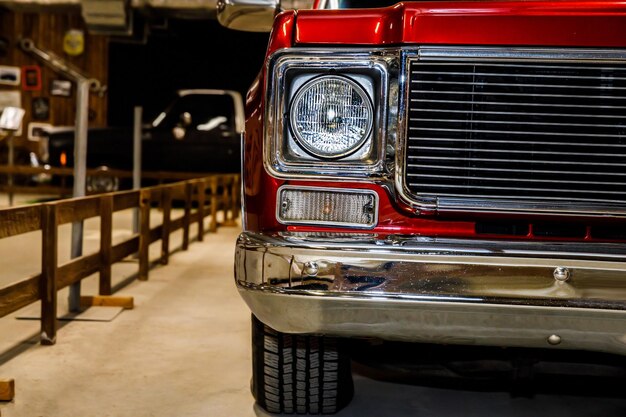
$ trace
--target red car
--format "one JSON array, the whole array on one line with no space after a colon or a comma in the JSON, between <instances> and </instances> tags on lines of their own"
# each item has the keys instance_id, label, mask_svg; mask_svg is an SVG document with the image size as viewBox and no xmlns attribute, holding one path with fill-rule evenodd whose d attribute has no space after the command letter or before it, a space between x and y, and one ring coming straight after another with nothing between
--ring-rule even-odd
<instances>
[{"instance_id":1,"label":"red car","mask_svg":"<svg viewBox=\"0 0 626 417\"><path fill-rule=\"evenodd\" d=\"M352 386L348 356L341 348L344 337L449 345L520 348L530 351L587 351L626 356L626 3L619 1L515 1L405 2L383 8L351 9L378 5L382 2L328 0L315 3L317 8L346 8L341 10L290 10L274 17L266 64L247 95L244 147L244 230L237 244L235 264L238 289L253 313L253 392L259 405L272 412L324 413L337 411L351 400ZM273 19L276 2L228 0L219 5L219 21L234 29L263 30Z\"/></svg>"}]
</instances>

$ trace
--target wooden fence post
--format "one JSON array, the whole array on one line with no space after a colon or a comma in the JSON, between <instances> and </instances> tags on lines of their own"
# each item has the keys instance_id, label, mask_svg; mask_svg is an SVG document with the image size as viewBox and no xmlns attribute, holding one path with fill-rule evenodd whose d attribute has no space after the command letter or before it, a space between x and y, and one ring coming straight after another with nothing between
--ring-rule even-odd
<instances>
[{"instance_id":1,"label":"wooden fence post","mask_svg":"<svg viewBox=\"0 0 626 417\"><path fill-rule=\"evenodd\" d=\"M204 241L204 221L205 211L204 212L205 205L205 197L206 183L203 179L197 183L198 187L197 191L198 195L197 202L198 200L198 241Z\"/></svg>"},{"instance_id":2,"label":"wooden fence post","mask_svg":"<svg viewBox=\"0 0 626 417\"><path fill-rule=\"evenodd\" d=\"M235 221L239 216L240 212L241 190L240 175L234 175L234 180L232 190L233 201L232 208L233 211L232 216L232 220Z\"/></svg>"},{"instance_id":3,"label":"wooden fence post","mask_svg":"<svg viewBox=\"0 0 626 417\"><path fill-rule=\"evenodd\" d=\"M100 262L99 295L111 295L112 291L111 278L112 248L113 196L109 194L100 197Z\"/></svg>"},{"instance_id":4,"label":"wooden fence post","mask_svg":"<svg viewBox=\"0 0 626 417\"><path fill-rule=\"evenodd\" d=\"M210 186L211 191L210 202L211 217L210 226L210 232L216 232L217 228L217 215L218 195L217 197L218 191L218 177L216 176L211 177Z\"/></svg>"},{"instance_id":5,"label":"wooden fence post","mask_svg":"<svg viewBox=\"0 0 626 417\"><path fill-rule=\"evenodd\" d=\"M54 204L46 204L42 206L42 271L40 285L41 307L41 330L40 341L42 345L52 345L56 343L57 320L57 257L58 249L57 206Z\"/></svg>"},{"instance_id":6,"label":"wooden fence post","mask_svg":"<svg viewBox=\"0 0 626 417\"><path fill-rule=\"evenodd\" d=\"M188 181L185 184L185 202L183 220L183 236L182 249L187 251L189 244L190 218L192 202L193 184Z\"/></svg>"},{"instance_id":7,"label":"wooden fence post","mask_svg":"<svg viewBox=\"0 0 626 417\"><path fill-rule=\"evenodd\" d=\"M140 190L140 218L139 241L139 274L138 276L139 280L148 280L149 268L149 255L150 233L150 205L151 203L150 198L151 194L149 189Z\"/></svg>"},{"instance_id":8,"label":"wooden fence post","mask_svg":"<svg viewBox=\"0 0 626 417\"><path fill-rule=\"evenodd\" d=\"M227 225L228 221L228 217L229 201L230 201L229 196L229 183L228 178L230 178L231 177L227 177L223 178L222 198L222 202L223 220L224 225Z\"/></svg>"},{"instance_id":9,"label":"wooden fence post","mask_svg":"<svg viewBox=\"0 0 626 417\"><path fill-rule=\"evenodd\" d=\"M229 175L227 182L224 186L225 187L224 194L227 197L224 203L224 226L236 226L235 218L234 217L236 200L235 189L235 175Z\"/></svg>"},{"instance_id":10,"label":"wooden fence post","mask_svg":"<svg viewBox=\"0 0 626 417\"><path fill-rule=\"evenodd\" d=\"M169 261L169 239L171 224L172 193L172 188L168 186L167 188L163 189L162 196L163 221L162 226L162 234L161 238L162 248L161 260L160 261L162 265L167 265Z\"/></svg>"}]
</instances>

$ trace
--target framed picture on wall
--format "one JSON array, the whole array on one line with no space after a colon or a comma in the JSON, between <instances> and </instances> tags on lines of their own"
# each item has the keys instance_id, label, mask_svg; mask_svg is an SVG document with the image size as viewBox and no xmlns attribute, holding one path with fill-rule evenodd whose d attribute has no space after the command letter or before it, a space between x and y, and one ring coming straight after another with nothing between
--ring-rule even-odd
<instances>
[{"instance_id":1,"label":"framed picture on wall","mask_svg":"<svg viewBox=\"0 0 626 417\"><path fill-rule=\"evenodd\" d=\"M21 130L22 122L25 113L24 109L16 107L4 107L0 115L0 129L7 131L16 132Z\"/></svg>"},{"instance_id":2,"label":"framed picture on wall","mask_svg":"<svg viewBox=\"0 0 626 417\"><path fill-rule=\"evenodd\" d=\"M40 123L32 122L28 124L27 136L29 141L40 141L42 138L47 136L47 130L53 126L46 123Z\"/></svg>"},{"instance_id":3,"label":"framed picture on wall","mask_svg":"<svg viewBox=\"0 0 626 417\"><path fill-rule=\"evenodd\" d=\"M41 68L36 65L31 65L27 66L22 66L22 89L25 91L37 91L41 90L41 85L42 81L41 74Z\"/></svg>"},{"instance_id":4,"label":"framed picture on wall","mask_svg":"<svg viewBox=\"0 0 626 417\"><path fill-rule=\"evenodd\" d=\"M46 97L36 97L32 99L31 106L31 111L32 119L41 121L42 120L48 120L50 116L50 110L49 99Z\"/></svg>"},{"instance_id":5,"label":"framed picture on wall","mask_svg":"<svg viewBox=\"0 0 626 417\"><path fill-rule=\"evenodd\" d=\"M9 107L20 108L22 107L21 92L16 90L0 90L0 112L2 112L4 108ZM15 134L16 138L22 135L22 128L20 128Z\"/></svg>"},{"instance_id":6,"label":"framed picture on wall","mask_svg":"<svg viewBox=\"0 0 626 417\"><path fill-rule=\"evenodd\" d=\"M50 94L53 96L70 97L72 92L72 85L71 81L65 80L52 80L50 84Z\"/></svg>"},{"instance_id":7,"label":"framed picture on wall","mask_svg":"<svg viewBox=\"0 0 626 417\"><path fill-rule=\"evenodd\" d=\"M4 85L19 86L21 82L21 71L19 67L9 66L0 66L0 84Z\"/></svg>"}]
</instances>

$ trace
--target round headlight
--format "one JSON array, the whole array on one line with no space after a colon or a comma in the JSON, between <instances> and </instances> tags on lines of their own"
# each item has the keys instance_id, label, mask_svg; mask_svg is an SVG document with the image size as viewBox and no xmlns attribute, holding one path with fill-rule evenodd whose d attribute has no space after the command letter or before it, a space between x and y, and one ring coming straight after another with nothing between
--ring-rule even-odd
<instances>
[{"instance_id":1,"label":"round headlight","mask_svg":"<svg viewBox=\"0 0 626 417\"><path fill-rule=\"evenodd\" d=\"M366 140L370 134L373 123L373 107L368 96L362 87L350 79L339 76L323 76L312 79L302 86L296 94L291 104L290 117L290 126L297 141L307 152L322 158L336 158L346 156L356 151Z\"/></svg>"}]
</instances>

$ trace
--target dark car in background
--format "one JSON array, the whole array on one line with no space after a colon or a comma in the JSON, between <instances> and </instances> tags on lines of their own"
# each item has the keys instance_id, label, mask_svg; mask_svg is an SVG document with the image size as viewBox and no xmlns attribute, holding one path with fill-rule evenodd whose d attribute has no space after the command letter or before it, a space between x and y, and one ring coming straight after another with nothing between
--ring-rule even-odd
<instances>
[{"instance_id":1,"label":"dark car in background","mask_svg":"<svg viewBox=\"0 0 626 417\"><path fill-rule=\"evenodd\" d=\"M227 90L194 89L179 91L176 99L148 125L142 127L142 171L159 172L176 172L219 173L240 172L240 138L244 123L242 98L238 92ZM89 128L87 146L87 167L92 169L108 170L112 169L133 170L133 133L130 127L114 128ZM72 167L74 163L74 128L54 128L48 133L49 164L54 167ZM119 187L119 179L111 176L93 177L87 179L88 191L113 191Z\"/></svg>"}]
</instances>

